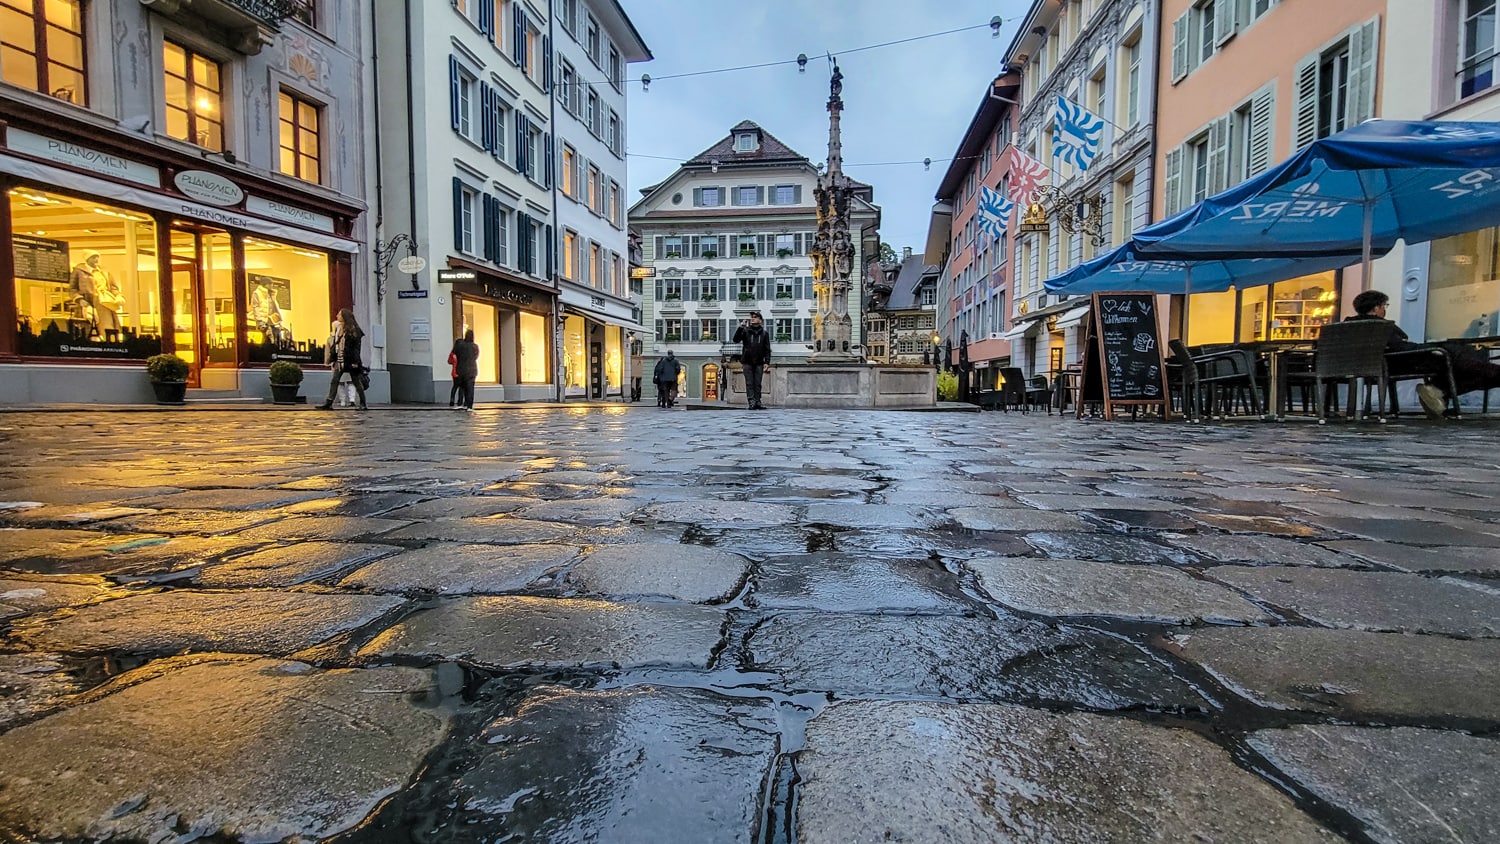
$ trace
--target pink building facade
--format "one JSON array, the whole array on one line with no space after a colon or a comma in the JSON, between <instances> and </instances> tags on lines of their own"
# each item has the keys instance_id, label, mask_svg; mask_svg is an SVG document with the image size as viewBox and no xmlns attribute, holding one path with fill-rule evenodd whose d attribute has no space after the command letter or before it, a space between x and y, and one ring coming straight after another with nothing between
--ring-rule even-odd
<instances>
[{"instance_id":1,"label":"pink building facade","mask_svg":"<svg viewBox=\"0 0 1500 844\"><path fill-rule=\"evenodd\" d=\"M1316 140L1380 115L1386 0L1320 0L1312 3L1271 0L1162 0L1162 53L1158 75L1153 220L1160 220L1262 172ZM1313 340L1322 325L1351 314L1348 302L1363 287L1356 267L1261 287L1210 294L1195 294L1173 309L1179 319L1168 329L1192 345L1237 342ZM1372 280L1400 276L1399 258L1378 262Z\"/></svg>"}]
</instances>

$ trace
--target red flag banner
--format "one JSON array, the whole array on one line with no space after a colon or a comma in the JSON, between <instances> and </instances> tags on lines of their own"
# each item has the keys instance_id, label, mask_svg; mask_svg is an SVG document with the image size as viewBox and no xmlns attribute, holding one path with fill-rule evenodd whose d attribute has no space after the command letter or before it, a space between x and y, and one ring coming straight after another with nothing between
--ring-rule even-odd
<instances>
[{"instance_id":1,"label":"red flag banner","mask_svg":"<svg viewBox=\"0 0 1500 844\"><path fill-rule=\"evenodd\" d=\"M1009 152L1011 156L1009 173L1010 179L1010 198L1017 203L1028 204L1032 201L1032 192L1050 177L1050 170L1038 160L1027 155L1014 146L1009 146Z\"/></svg>"}]
</instances>

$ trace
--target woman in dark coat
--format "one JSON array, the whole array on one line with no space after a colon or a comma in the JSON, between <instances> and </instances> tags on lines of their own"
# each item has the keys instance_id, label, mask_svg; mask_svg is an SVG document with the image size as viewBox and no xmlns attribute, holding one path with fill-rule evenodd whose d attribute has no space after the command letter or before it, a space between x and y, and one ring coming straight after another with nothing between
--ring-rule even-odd
<instances>
[{"instance_id":1,"label":"woman in dark coat","mask_svg":"<svg viewBox=\"0 0 1500 844\"><path fill-rule=\"evenodd\" d=\"M455 342L452 352L456 382L459 388L460 405L466 410L472 412L473 408L475 384L478 372L477 360L479 355L479 348L473 339L474 335L473 330L466 330L464 336Z\"/></svg>"},{"instance_id":2,"label":"woman in dark coat","mask_svg":"<svg viewBox=\"0 0 1500 844\"><path fill-rule=\"evenodd\" d=\"M336 355L327 400L316 408L323 410L331 410L340 380L347 374L357 391L359 401L358 410L367 410L364 381L365 368L362 362L362 342L364 334L350 308L343 308L339 313L337 330L334 337Z\"/></svg>"}]
</instances>

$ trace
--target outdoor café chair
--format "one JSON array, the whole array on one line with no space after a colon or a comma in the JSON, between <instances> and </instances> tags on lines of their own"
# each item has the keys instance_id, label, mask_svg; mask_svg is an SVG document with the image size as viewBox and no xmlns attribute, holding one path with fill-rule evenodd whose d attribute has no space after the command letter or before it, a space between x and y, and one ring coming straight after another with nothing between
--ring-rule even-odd
<instances>
[{"instance_id":1,"label":"outdoor caf\u00e9 chair","mask_svg":"<svg viewBox=\"0 0 1500 844\"><path fill-rule=\"evenodd\" d=\"M1168 340L1172 358L1180 368L1182 391L1182 411L1189 420L1196 420L1205 410L1210 418L1221 418L1230 414L1235 406L1243 402L1254 415L1261 415L1259 390L1255 377L1255 360L1247 350L1231 349L1194 355L1180 339Z\"/></svg>"},{"instance_id":2,"label":"outdoor caf\u00e9 chair","mask_svg":"<svg viewBox=\"0 0 1500 844\"><path fill-rule=\"evenodd\" d=\"M1388 389L1392 416L1400 413L1397 392L1397 382L1420 379L1424 381L1435 380L1445 386L1445 394L1455 417L1459 412L1458 394L1452 368L1451 357L1445 349L1435 346L1415 349L1386 352Z\"/></svg>"},{"instance_id":3,"label":"outdoor caf\u00e9 chair","mask_svg":"<svg viewBox=\"0 0 1500 844\"><path fill-rule=\"evenodd\" d=\"M1392 323L1379 320L1356 320L1329 324L1321 327L1314 349L1311 371L1290 373L1286 376L1289 383L1312 383L1319 424L1326 424L1330 390L1341 383L1349 386L1349 417L1360 418L1361 397L1357 395L1359 386L1374 383L1378 400L1377 420L1384 422L1387 382L1386 345L1394 328Z\"/></svg>"},{"instance_id":4,"label":"outdoor caf\u00e9 chair","mask_svg":"<svg viewBox=\"0 0 1500 844\"><path fill-rule=\"evenodd\" d=\"M1043 407L1049 415L1051 414L1053 393L1053 389L1049 386L1047 376L1037 375L1032 378L1025 392L1025 397L1028 408Z\"/></svg>"}]
</instances>

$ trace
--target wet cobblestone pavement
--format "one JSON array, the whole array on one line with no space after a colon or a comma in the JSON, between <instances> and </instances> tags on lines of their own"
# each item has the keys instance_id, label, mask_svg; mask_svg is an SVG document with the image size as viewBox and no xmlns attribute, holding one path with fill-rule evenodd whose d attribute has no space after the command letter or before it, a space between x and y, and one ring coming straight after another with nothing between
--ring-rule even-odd
<instances>
[{"instance_id":1,"label":"wet cobblestone pavement","mask_svg":"<svg viewBox=\"0 0 1500 844\"><path fill-rule=\"evenodd\" d=\"M849 842L1140 841L1500 842L1500 424L1366 426L1109 424L1035 415L836 412L686 413L636 407L351 413L3 413L0 432L0 840Z\"/></svg>"}]
</instances>

